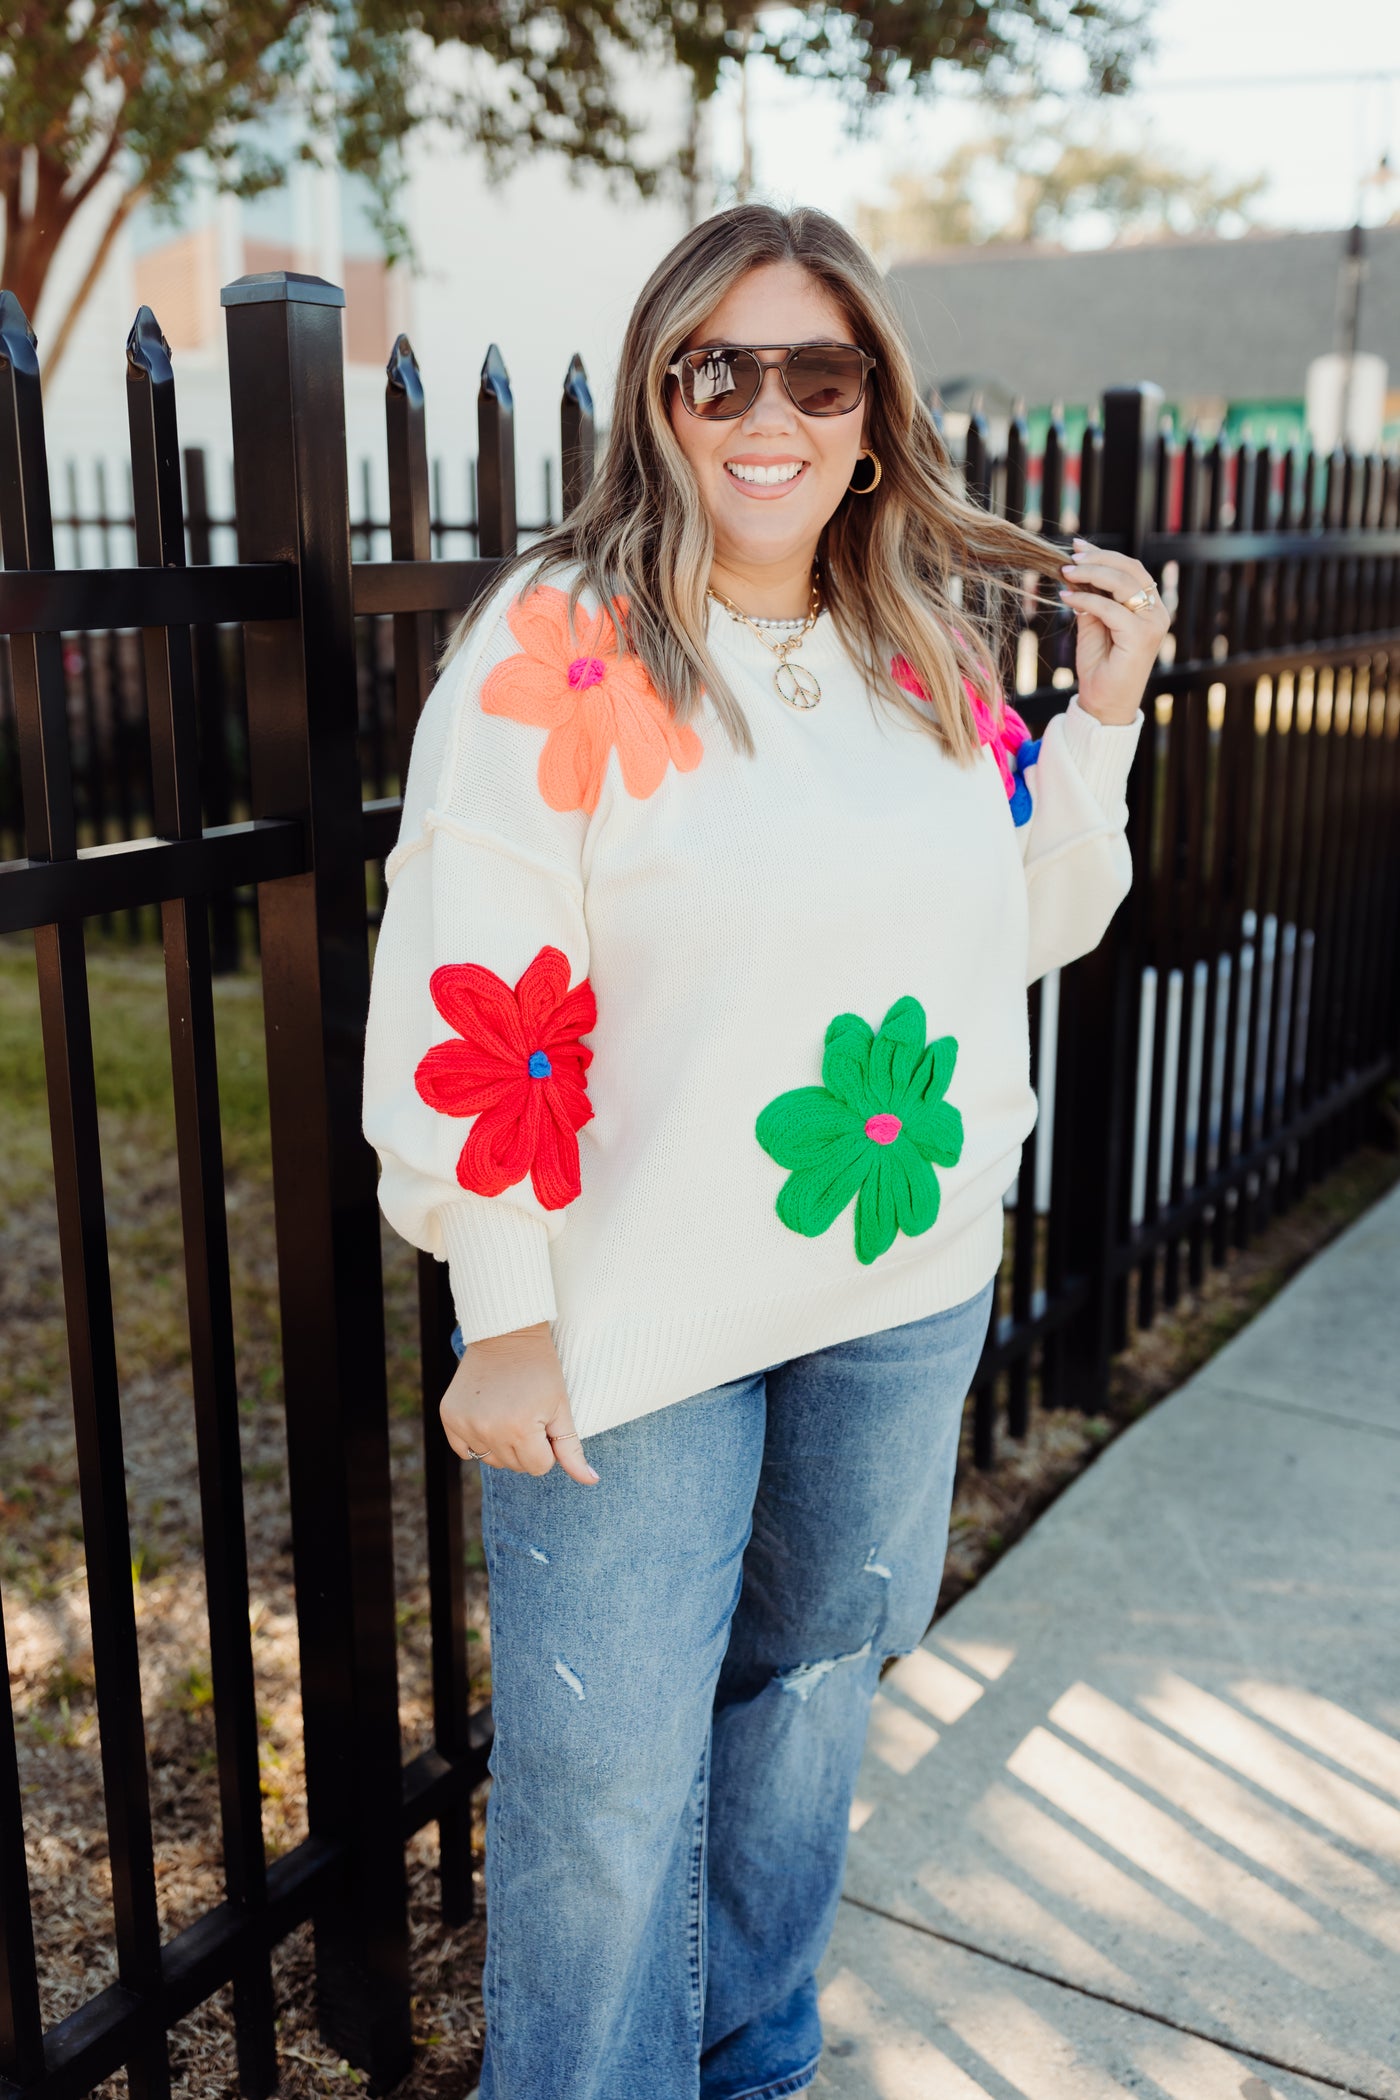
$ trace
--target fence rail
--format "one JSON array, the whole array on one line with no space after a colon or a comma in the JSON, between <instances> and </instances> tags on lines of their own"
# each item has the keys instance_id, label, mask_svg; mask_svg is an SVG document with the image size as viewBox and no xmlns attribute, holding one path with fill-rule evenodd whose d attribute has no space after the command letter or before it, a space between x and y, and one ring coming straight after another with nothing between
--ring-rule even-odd
<instances>
[{"instance_id":1,"label":"fence rail","mask_svg":"<svg viewBox=\"0 0 1400 2100\"><path fill-rule=\"evenodd\" d=\"M338 290L279 273L226 288L239 559L215 564L202 463L180 465L173 368L153 316L143 309L127 346L135 561L120 570L58 570L37 362L24 315L0 294L0 607L12 701L0 732L17 853L0 868L0 929L33 931L44 1038L112 1879L118 1982L44 2032L12 1712L0 1724L0 2100L67 2100L125 2064L135 2100L168 2094L171 2024L232 1981L239 2090L260 2097L276 2084L270 1950L301 1920L313 1920L321 2034L382 2091L404 2076L412 2056L404 1839L437 1822L444 1914L457 1922L472 1909L469 1795L485 1774L490 1712L473 1706L467 1665L461 1465L440 1433L436 1404L454 1369L446 1267L418 1260L435 1743L405 1767L399 1741L379 1209L358 1111L376 876L396 834L408 750L432 674L437 626L473 600L517 542L510 381L494 348L481 373L475 555L437 560L422 378L406 340L393 348L386 391L389 559L352 560ZM998 1310L974 1384L974 1456L993 1464L1000 1434L1023 1435L1032 1405L1100 1407L1114 1350L1358 1141L1376 1087L1395 1074L1400 1033L1400 459L1278 455L1162 436L1157 388L1111 388L1077 455L1078 527L1159 574L1175 612L1130 790L1134 892L1096 953L1030 991L1031 1046L1042 1111L1010 1200ZM225 1901L166 1944L159 1930L85 952L85 922L158 913L166 972L220 1788ZM238 890L255 899L264 993L285 1401L310 1836L278 1861L263 1854L211 981L228 945L218 906ZM122 677L138 677L148 794L96 801L94 724ZM1065 622L1027 620L1004 674L1035 729L1073 684ZM1023 517L1031 461L1019 418L998 458L974 417L963 472L980 501ZM593 414L581 365L571 363L561 410L563 500L576 503L592 472ZM1038 464L1042 529L1063 536L1069 461L1053 421ZM247 764L230 764L230 693Z\"/></svg>"},{"instance_id":2,"label":"fence rail","mask_svg":"<svg viewBox=\"0 0 1400 2100\"><path fill-rule=\"evenodd\" d=\"M171 580L134 563L137 531L133 480L128 469L125 508L112 502L106 461L93 463L96 509L83 509L76 463L65 464L66 511L52 518L56 546L72 563L41 574L0 571L0 633L63 631L79 839L84 846L112 843L154 828L148 697L140 632L152 611L157 620L181 617L193 627L203 811L206 827L219 828L250 808L249 758L242 660L242 621L294 611L295 573L214 562L213 547L234 544L237 519L211 501L209 463L202 447L183 452L185 565L175 571L185 602L172 593ZM422 545L406 556L394 541L392 485L387 516L378 508L373 462L360 461L358 507L351 513L363 784L371 800L398 792L393 760L395 613L439 611L427 598L464 606L482 586L481 552L496 528L479 514L479 458L465 461L466 511L456 516L446 496L444 462L438 457L422 464L428 521ZM235 970L258 945L257 893L247 872L222 875L211 896L215 973ZM4 656L0 653L0 859L26 854L14 697ZM563 494L570 505L593 451L591 402L582 363L575 357L566 373L560 404L561 454L569 475ZM104 896L97 923L139 945L159 938L157 913ZM423 401L407 339L401 338L389 361L390 394ZM542 516L517 528L525 545L553 524L554 462L544 461ZM405 571L404 561L434 561L430 578ZM382 886L372 904L372 924L383 906Z\"/></svg>"}]
</instances>

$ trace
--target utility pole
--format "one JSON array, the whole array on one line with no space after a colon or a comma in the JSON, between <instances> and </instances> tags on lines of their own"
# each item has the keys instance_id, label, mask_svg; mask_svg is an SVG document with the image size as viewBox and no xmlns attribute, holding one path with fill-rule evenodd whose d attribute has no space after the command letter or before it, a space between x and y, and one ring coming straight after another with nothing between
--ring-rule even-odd
<instances>
[{"instance_id":1,"label":"utility pole","mask_svg":"<svg viewBox=\"0 0 1400 2100\"><path fill-rule=\"evenodd\" d=\"M753 170L750 119L748 53L746 30L745 35L745 47L740 57L740 96L739 100L741 139L740 165L736 188L736 200L740 203L747 202L752 188Z\"/></svg>"},{"instance_id":2,"label":"utility pole","mask_svg":"<svg viewBox=\"0 0 1400 2100\"><path fill-rule=\"evenodd\" d=\"M1349 230L1338 282L1337 347L1344 359L1339 420L1339 442L1344 449L1347 445L1356 355L1358 351L1361 287L1367 268L1364 230L1359 214L1357 220Z\"/></svg>"},{"instance_id":3,"label":"utility pole","mask_svg":"<svg viewBox=\"0 0 1400 2100\"><path fill-rule=\"evenodd\" d=\"M708 187L709 173L707 162L708 107L702 100L696 80L692 74L689 94L686 142L682 162L685 191L687 224L694 227L702 216L702 199Z\"/></svg>"}]
</instances>

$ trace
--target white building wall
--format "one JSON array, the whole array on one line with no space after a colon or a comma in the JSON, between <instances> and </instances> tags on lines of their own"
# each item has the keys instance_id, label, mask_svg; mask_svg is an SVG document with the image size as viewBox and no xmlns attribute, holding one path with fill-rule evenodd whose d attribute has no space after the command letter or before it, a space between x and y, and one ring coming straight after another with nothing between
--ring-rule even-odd
<instances>
[{"instance_id":1,"label":"white building wall","mask_svg":"<svg viewBox=\"0 0 1400 2100\"><path fill-rule=\"evenodd\" d=\"M498 343L510 372L516 407L518 500L522 519L539 515L542 458L558 456L558 401L569 359L576 350L583 358L600 417L608 415L616 358L630 307L651 269L685 229L680 205L611 199L596 180L574 187L556 161L538 160L494 194L472 180L471 164L458 156L423 156L413 177L410 216L426 267L411 285L411 336L426 383L430 451L444 456L452 505L464 500L464 460L475 451L476 398L480 367L489 342Z\"/></svg>"}]
</instances>

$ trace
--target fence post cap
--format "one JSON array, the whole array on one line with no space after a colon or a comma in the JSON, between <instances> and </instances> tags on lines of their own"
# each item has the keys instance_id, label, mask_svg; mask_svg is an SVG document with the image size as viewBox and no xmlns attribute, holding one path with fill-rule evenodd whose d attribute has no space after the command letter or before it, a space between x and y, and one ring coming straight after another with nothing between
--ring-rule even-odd
<instances>
[{"instance_id":1,"label":"fence post cap","mask_svg":"<svg viewBox=\"0 0 1400 2100\"><path fill-rule=\"evenodd\" d=\"M248 275L238 278L221 289L220 300L223 307L268 303L302 303L343 308L346 304L344 290L316 276L294 272L274 271Z\"/></svg>"}]
</instances>

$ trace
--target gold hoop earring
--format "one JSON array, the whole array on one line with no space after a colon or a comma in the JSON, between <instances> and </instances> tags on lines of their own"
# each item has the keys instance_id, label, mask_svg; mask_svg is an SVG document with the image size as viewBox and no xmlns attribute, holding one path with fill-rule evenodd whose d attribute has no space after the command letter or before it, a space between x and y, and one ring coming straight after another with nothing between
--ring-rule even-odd
<instances>
[{"instance_id":1,"label":"gold hoop earring","mask_svg":"<svg viewBox=\"0 0 1400 2100\"><path fill-rule=\"evenodd\" d=\"M874 469L873 478L865 485L858 487L853 481L847 484L849 491L863 496L870 495L878 485L882 477L882 465L877 455L870 451L864 451L858 455L858 464L860 459L867 459L872 462Z\"/></svg>"}]
</instances>

